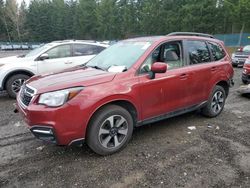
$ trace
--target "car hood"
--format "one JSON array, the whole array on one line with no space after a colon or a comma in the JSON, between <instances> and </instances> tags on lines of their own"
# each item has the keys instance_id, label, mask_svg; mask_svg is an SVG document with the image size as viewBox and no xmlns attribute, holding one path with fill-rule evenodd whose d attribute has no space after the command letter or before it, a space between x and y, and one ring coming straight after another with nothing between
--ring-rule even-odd
<instances>
[{"instance_id":1,"label":"car hood","mask_svg":"<svg viewBox=\"0 0 250 188\"><path fill-rule=\"evenodd\" d=\"M22 63L27 61L31 59L29 58L22 57L24 58L16 56L9 56L11 57L0 58L0 64L2 64L6 65L11 64Z\"/></svg>"},{"instance_id":2,"label":"car hood","mask_svg":"<svg viewBox=\"0 0 250 188\"><path fill-rule=\"evenodd\" d=\"M38 94L41 93L58 90L68 88L80 86L89 86L103 83L111 81L115 76L117 74L91 68L86 68L88 67L82 68L77 67L79 68L69 69L62 72L51 74L34 76L25 83L32 87L36 89Z\"/></svg>"},{"instance_id":3,"label":"car hood","mask_svg":"<svg viewBox=\"0 0 250 188\"><path fill-rule=\"evenodd\" d=\"M250 55L250 52L246 52L242 51L244 52L235 52L235 55L239 55L246 56Z\"/></svg>"}]
</instances>

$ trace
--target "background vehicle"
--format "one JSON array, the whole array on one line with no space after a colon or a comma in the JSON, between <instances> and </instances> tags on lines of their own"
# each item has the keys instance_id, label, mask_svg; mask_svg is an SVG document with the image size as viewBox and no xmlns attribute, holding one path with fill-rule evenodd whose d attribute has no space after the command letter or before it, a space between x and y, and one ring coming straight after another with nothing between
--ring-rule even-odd
<instances>
[{"instance_id":1,"label":"background vehicle","mask_svg":"<svg viewBox=\"0 0 250 188\"><path fill-rule=\"evenodd\" d=\"M57 41L50 43L44 45L31 51L27 54L22 56L18 56L3 58L0 59L0 90L7 90L10 97L15 98L16 94L20 89L21 86L24 82L26 80L32 76L38 74L42 74L54 72L73 67L87 62L107 47L108 45L90 41L64 40L66 41Z\"/></svg>"},{"instance_id":2,"label":"background vehicle","mask_svg":"<svg viewBox=\"0 0 250 188\"><path fill-rule=\"evenodd\" d=\"M250 55L246 60L243 68L242 77L242 82L245 84L249 84L250 82Z\"/></svg>"},{"instance_id":3,"label":"background vehicle","mask_svg":"<svg viewBox=\"0 0 250 188\"><path fill-rule=\"evenodd\" d=\"M222 42L204 34L175 33L167 36L147 37L131 39L119 42L109 47L87 63L85 67L80 67L76 70L43 76L32 77L22 88L17 98L17 106L29 126L32 133L38 138L61 145L70 145L85 140L91 149L101 155L107 155L118 151L125 147L131 138L134 127L165 119L201 108L202 113L209 117L215 117L222 112L232 82L233 70L230 57L225 50Z\"/></svg>"},{"instance_id":4,"label":"background vehicle","mask_svg":"<svg viewBox=\"0 0 250 188\"><path fill-rule=\"evenodd\" d=\"M250 53L250 45L248 45L242 48L239 48L237 51L232 54L232 64L234 67L241 66L241 68L244 64L247 58L249 57Z\"/></svg>"}]
</instances>

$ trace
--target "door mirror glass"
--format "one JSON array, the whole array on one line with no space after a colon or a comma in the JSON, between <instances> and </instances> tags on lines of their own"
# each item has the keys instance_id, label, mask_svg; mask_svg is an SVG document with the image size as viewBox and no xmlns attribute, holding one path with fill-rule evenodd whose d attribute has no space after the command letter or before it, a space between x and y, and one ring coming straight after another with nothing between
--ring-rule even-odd
<instances>
[{"instance_id":1,"label":"door mirror glass","mask_svg":"<svg viewBox=\"0 0 250 188\"><path fill-rule=\"evenodd\" d=\"M44 61L42 60L49 59L49 57L47 53L42 54L39 58L39 60Z\"/></svg>"},{"instance_id":2,"label":"door mirror glass","mask_svg":"<svg viewBox=\"0 0 250 188\"><path fill-rule=\"evenodd\" d=\"M167 70L167 64L165 63L160 62L156 62L152 64L151 69L150 78L153 79L155 78L155 74L158 73L165 73Z\"/></svg>"}]
</instances>

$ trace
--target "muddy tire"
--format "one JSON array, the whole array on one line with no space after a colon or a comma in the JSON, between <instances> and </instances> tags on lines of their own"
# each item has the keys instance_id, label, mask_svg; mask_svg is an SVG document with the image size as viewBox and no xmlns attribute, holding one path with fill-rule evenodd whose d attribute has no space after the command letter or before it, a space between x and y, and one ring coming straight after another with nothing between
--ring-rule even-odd
<instances>
[{"instance_id":1,"label":"muddy tire","mask_svg":"<svg viewBox=\"0 0 250 188\"><path fill-rule=\"evenodd\" d=\"M96 153L100 155L109 155L119 151L123 149L128 143L131 138L133 130L133 119L130 113L125 109L119 106L115 105L109 105L104 107L95 114L92 118L88 128L87 135L87 143L90 148Z\"/></svg>"},{"instance_id":2,"label":"muddy tire","mask_svg":"<svg viewBox=\"0 0 250 188\"><path fill-rule=\"evenodd\" d=\"M211 95L205 107L201 109L201 111L204 116L211 117L215 117L219 115L222 111L224 108L226 97L226 93L224 88L218 85L216 85L213 90Z\"/></svg>"}]
</instances>

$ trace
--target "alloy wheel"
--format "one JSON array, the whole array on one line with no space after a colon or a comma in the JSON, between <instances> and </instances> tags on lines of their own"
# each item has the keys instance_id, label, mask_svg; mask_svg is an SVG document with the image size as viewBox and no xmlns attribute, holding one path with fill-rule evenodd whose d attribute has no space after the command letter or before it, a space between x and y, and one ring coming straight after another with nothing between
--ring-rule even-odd
<instances>
[{"instance_id":1,"label":"alloy wheel","mask_svg":"<svg viewBox=\"0 0 250 188\"><path fill-rule=\"evenodd\" d=\"M113 115L104 120L99 130L99 141L103 147L110 149L116 148L120 146L126 138L128 133L128 123L126 119L123 116L119 115Z\"/></svg>"},{"instance_id":2,"label":"alloy wheel","mask_svg":"<svg viewBox=\"0 0 250 188\"><path fill-rule=\"evenodd\" d=\"M24 83L25 81L25 79L18 79L14 80L11 86L14 93L18 93L19 92L21 87Z\"/></svg>"},{"instance_id":3,"label":"alloy wheel","mask_svg":"<svg viewBox=\"0 0 250 188\"><path fill-rule=\"evenodd\" d=\"M212 100L211 106L214 113L216 114L220 113L221 109L222 110L225 98L224 100L224 96L222 91L218 91L214 93Z\"/></svg>"}]
</instances>

